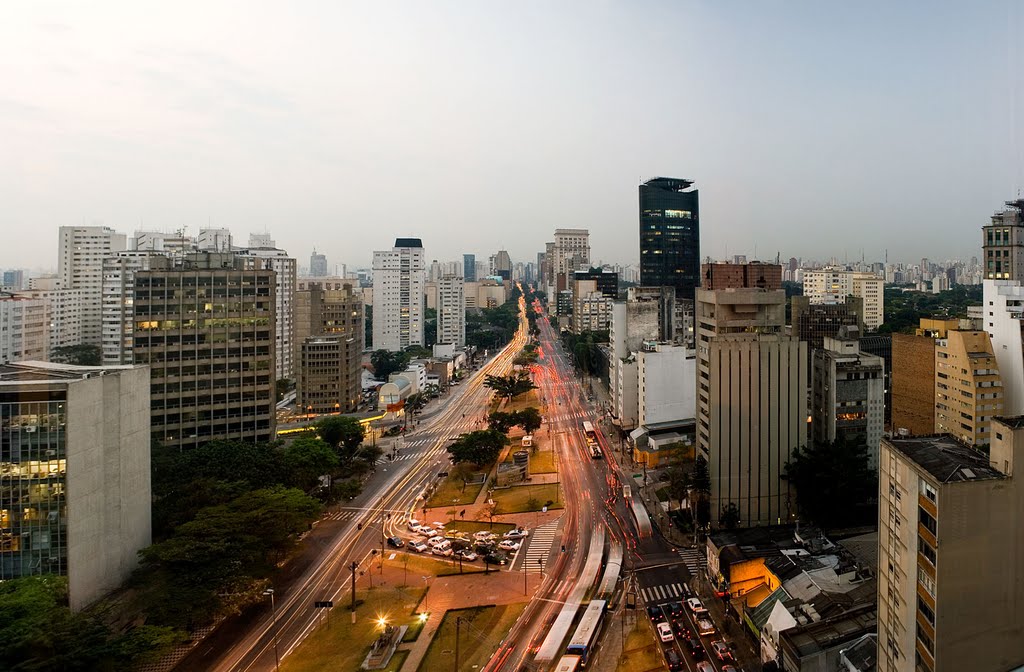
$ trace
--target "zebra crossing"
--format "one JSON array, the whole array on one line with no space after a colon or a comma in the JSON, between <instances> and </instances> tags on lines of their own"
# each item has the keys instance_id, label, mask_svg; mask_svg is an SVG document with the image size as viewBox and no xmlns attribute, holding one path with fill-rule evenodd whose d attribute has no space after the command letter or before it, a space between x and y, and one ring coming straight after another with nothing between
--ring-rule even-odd
<instances>
[{"instance_id":1,"label":"zebra crossing","mask_svg":"<svg viewBox=\"0 0 1024 672\"><path fill-rule=\"evenodd\" d=\"M337 521L348 520L355 518L359 511L354 509L342 509L337 511L333 511L324 516L324 520L333 520Z\"/></svg>"},{"instance_id":2,"label":"zebra crossing","mask_svg":"<svg viewBox=\"0 0 1024 672\"><path fill-rule=\"evenodd\" d=\"M541 561L546 562L554 541L560 521L554 520L530 531L525 550L521 549L517 556L517 561L522 557L528 571L538 570L541 566Z\"/></svg>"},{"instance_id":3,"label":"zebra crossing","mask_svg":"<svg viewBox=\"0 0 1024 672\"><path fill-rule=\"evenodd\" d=\"M691 576L697 577L699 573L706 565L706 559L704 555L700 550L689 548L678 549L678 553L683 560L685 565Z\"/></svg>"},{"instance_id":4,"label":"zebra crossing","mask_svg":"<svg viewBox=\"0 0 1024 672\"><path fill-rule=\"evenodd\" d=\"M666 602L672 600L677 600L682 599L685 594L682 584L678 583L665 584L643 588L640 589L643 600L648 605Z\"/></svg>"}]
</instances>

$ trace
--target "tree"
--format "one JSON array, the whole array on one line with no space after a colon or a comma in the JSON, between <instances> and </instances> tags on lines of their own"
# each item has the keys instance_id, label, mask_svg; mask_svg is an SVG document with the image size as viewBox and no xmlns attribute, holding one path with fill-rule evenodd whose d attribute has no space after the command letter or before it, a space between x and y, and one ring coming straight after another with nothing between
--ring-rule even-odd
<instances>
[{"instance_id":1,"label":"tree","mask_svg":"<svg viewBox=\"0 0 1024 672\"><path fill-rule=\"evenodd\" d=\"M451 461L455 464L466 462L482 466L492 463L496 460L502 449L509 442L506 435L498 431L490 429L475 431L460 435L447 449L451 457Z\"/></svg>"},{"instance_id":2,"label":"tree","mask_svg":"<svg viewBox=\"0 0 1024 672\"><path fill-rule=\"evenodd\" d=\"M315 426L315 430L320 439L336 449L343 459L350 459L365 437L365 428L356 418L345 416L331 416L321 419Z\"/></svg>"},{"instance_id":3,"label":"tree","mask_svg":"<svg viewBox=\"0 0 1024 672\"><path fill-rule=\"evenodd\" d=\"M695 504L695 520L698 526L706 526L710 521L710 504L709 500L711 491L710 474L707 462L701 455L696 457L690 478L690 487L694 494Z\"/></svg>"},{"instance_id":4,"label":"tree","mask_svg":"<svg viewBox=\"0 0 1024 672\"><path fill-rule=\"evenodd\" d=\"M541 414L537 408L532 406L516 412L516 424L520 426L526 434L532 434L538 430L542 424L542 418Z\"/></svg>"},{"instance_id":5,"label":"tree","mask_svg":"<svg viewBox=\"0 0 1024 672\"><path fill-rule=\"evenodd\" d=\"M335 450L323 440L313 437L300 437L285 447L282 452L282 466L290 484L302 490L307 492L316 486L321 475L332 474L339 464L339 459Z\"/></svg>"},{"instance_id":6,"label":"tree","mask_svg":"<svg viewBox=\"0 0 1024 672\"><path fill-rule=\"evenodd\" d=\"M719 521L720 526L728 530L733 530L740 524L740 511L735 503L730 502L727 506L722 508Z\"/></svg>"},{"instance_id":7,"label":"tree","mask_svg":"<svg viewBox=\"0 0 1024 672\"><path fill-rule=\"evenodd\" d=\"M503 376L486 375L484 385L489 388L495 391L498 396L510 400L537 387L532 381L529 374L523 370L519 372Z\"/></svg>"},{"instance_id":8,"label":"tree","mask_svg":"<svg viewBox=\"0 0 1024 672\"><path fill-rule=\"evenodd\" d=\"M101 347L97 345L85 344L62 346L55 347L50 354L50 361L57 363L61 363L86 366L98 366L101 364L102 352Z\"/></svg>"},{"instance_id":9,"label":"tree","mask_svg":"<svg viewBox=\"0 0 1024 672\"><path fill-rule=\"evenodd\" d=\"M383 381L387 381L390 375L404 370L411 358L411 354L404 352L396 352L380 349L374 351L371 355L370 361L374 371L375 379Z\"/></svg>"},{"instance_id":10,"label":"tree","mask_svg":"<svg viewBox=\"0 0 1024 672\"><path fill-rule=\"evenodd\" d=\"M518 421L517 413L511 413L499 411L493 411L488 416L488 423L489 429L500 432L507 435L513 426L518 425Z\"/></svg>"},{"instance_id":11,"label":"tree","mask_svg":"<svg viewBox=\"0 0 1024 672\"><path fill-rule=\"evenodd\" d=\"M797 504L801 515L823 528L871 524L876 518L877 475L869 466L869 456L866 443L838 442L825 443L813 442L810 446L794 451L782 475L796 488Z\"/></svg>"},{"instance_id":12,"label":"tree","mask_svg":"<svg viewBox=\"0 0 1024 672\"><path fill-rule=\"evenodd\" d=\"M295 387L294 381L289 379L278 379L275 384L276 394L277 401L281 401L284 397L289 392Z\"/></svg>"}]
</instances>

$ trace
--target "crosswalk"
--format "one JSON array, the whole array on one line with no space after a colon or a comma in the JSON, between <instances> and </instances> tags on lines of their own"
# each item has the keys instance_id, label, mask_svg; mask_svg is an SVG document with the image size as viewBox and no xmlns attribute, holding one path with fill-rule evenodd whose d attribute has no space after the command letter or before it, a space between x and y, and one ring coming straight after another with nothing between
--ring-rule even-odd
<instances>
[{"instance_id":1,"label":"crosswalk","mask_svg":"<svg viewBox=\"0 0 1024 672\"><path fill-rule=\"evenodd\" d=\"M560 520L554 520L530 531L530 535L527 539L528 543L524 554L521 550L520 555L524 555L527 570L532 571L540 569L540 560L547 561L547 557L551 550Z\"/></svg>"},{"instance_id":2,"label":"crosswalk","mask_svg":"<svg viewBox=\"0 0 1024 672\"><path fill-rule=\"evenodd\" d=\"M359 510L351 509L342 509L337 511L333 511L324 516L324 519L329 520L341 521L344 520L351 520L358 514Z\"/></svg>"},{"instance_id":3,"label":"crosswalk","mask_svg":"<svg viewBox=\"0 0 1024 672\"><path fill-rule=\"evenodd\" d=\"M678 552L691 576L697 577L700 571L706 566L706 559L704 555L700 550L689 548L681 548Z\"/></svg>"},{"instance_id":4,"label":"crosswalk","mask_svg":"<svg viewBox=\"0 0 1024 672\"><path fill-rule=\"evenodd\" d=\"M682 600L685 593L682 584L678 583L665 584L643 588L640 591L644 602L649 605L661 603L673 600Z\"/></svg>"}]
</instances>

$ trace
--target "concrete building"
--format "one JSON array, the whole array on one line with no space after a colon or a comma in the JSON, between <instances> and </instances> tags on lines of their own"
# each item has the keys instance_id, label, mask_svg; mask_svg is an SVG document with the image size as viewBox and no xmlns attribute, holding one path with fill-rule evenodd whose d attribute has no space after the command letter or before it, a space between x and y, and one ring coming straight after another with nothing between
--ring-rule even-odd
<instances>
[{"instance_id":1,"label":"concrete building","mask_svg":"<svg viewBox=\"0 0 1024 672\"><path fill-rule=\"evenodd\" d=\"M465 282L468 283L477 281L476 266L476 261L475 254L463 254L463 270L462 274Z\"/></svg>"},{"instance_id":2,"label":"concrete building","mask_svg":"<svg viewBox=\"0 0 1024 672\"><path fill-rule=\"evenodd\" d=\"M695 342L694 321L694 306L693 301L677 297L675 288L670 286L652 287L639 286L627 288L627 302L656 302L658 309L659 336L655 340L693 347Z\"/></svg>"},{"instance_id":3,"label":"concrete building","mask_svg":"<svg viewBox=\"0 0 1024 672\"><path fill-rule=\"evenodd\" d=\"M989 333L1003 385L1003 414L1015 416L1024 414L1024 288L1019 281L986 279L983 283L983 329Z\"/></svg>"},{"instance_id":4,"label":"concrete building","mask_svg":"<svg viewBox=\"0 0 1024 672\"><path fill-rule=\"evenodd\" d=\"M59 279L54 277L34 278L29 282L34 287L16 293L21 297L42 300L46 307L49 337L49 352L52 353L56 348L79 344L81 340L81 316L82 312L81 291L63 288ZM41 356L36 359L46 359Z\"/></svg>"},{"instance_id":5,"label":"concrete building","mask_svg":"<svg viewBox=\"0 0 1024 672\"><path fill-rule=\"evenodd\" d=\"M322 278L328 276L327 260L325 255L316 252L315 247L310 258L309 276L315 278Z\"/></svg>"},{"instance_id":6,"label":"concrete building","mask_svg":"<svg viewBox=\"0 0 1024 672\"><path fill-rule=\"evenodd\" d=\"M506 250L501 250L491 257L491 264L490 275L494 277L498 277L504 280L512 280L512 275L513 265L509 254Z\"/></svg>"},{"instance_id":7,"label":"concrete building","mask_svg":"<svg viewBox=\"0 0 1024 672\"><path fill-rule=\"evenodd\" d=\"M866 336L862 335L860 339L860 349L867 353L883 358L885 374L884 383L885 425L888 429L892 424L892 334L875 334Z\"/></svg>"},{"instance_id":8,"label":"concrete building","mask_svg":"<svg viewBox=\"0 0 1024 672\"><path fill-rule=\"evenodd\" d=\"M451 344L457 347L465 346L466 332L466 322L465 318L466 308L465 283L462 277L451 275L444 275L437 284L437 344Z\"/></svg>"},{"instance_id":9,"label":"concrete building","mask_svg":"<svg viewBox=\"0 0 1024 672\"><path fill-rule=\"evenodd\" d=\"M1024 489L1014 476L1015 463L1024 459L1024 417L994 419L988 456L947 436L890 440L883 438L880 455L879 500L878 672L975 670L979 672L995 672L1019 668L1024 662L1024 562L1020 512L1024 510Z\"/></svg>"},{"instance_id":10,"label":"concrete building","mask_svg":"<svg viewBox=\"0 0 1024 672\"><path fill-rule=\"evenodd\" d=\"M184 259L153 259L148 270L135 271L135 330L133 336L134 361L151 365L151 426L153 438L168 446L190 447L216 439L236 439L256 442L273 440L276 424L276 395L275 382L276 272L268 265L256 269L251 261L229 253L200 252L187 255Z\"/></svg>"},{"instance_id":11,"label":"concrete building","mask_svg":"<svg viewBox=\"0 0 1024 672\"><path fill-rule=\"evenodd\" d=\"M557 306L556 296L559 291L571 290L573 272L590 268L590 256L589 231L585 229L556 229L554 235L554 243L550 244L550 253L548 257L550 261L550 281L547 287L549 312L556 310Z\"/></svg>"},{"instance_id":12,"label":"concrete building","mask_svg":"<svg viewBox=\"0 0 1024 672\"><path fill-rule=\"evenodd\" d=\"M168 233L149 231L136 231L135 235L130 242L130 250L139 251L158 252L170 256L179 256L189 252L198 251L197 241L180 231L173 233Z\"/></svg>"},{"instance_id":13,"label":"concrete building","mask_svg":"<svg viewBox=\"0 0 1024 672\"><path fill-rule=\"evenodd\" d=\"M864 328L863 313L863 299L850 295L842 302L834 304L811 304L808 296L791 296L791 322L793 335L808 343L808 348L812 352L823 347L825 337L838 335L841 327L852 327L863 333Z\"/></svg>"},{"instance_id":14,"label":"concrete building","mask_svg":"<svg viewBox=\"0 0 1024 672\"><path fill-rule=\"evenodd\" d=\"M611 318L612 299L599 290L595 280L578 280L573 283L572 292L572 299L573 303L571 319L571 329L578 334L587 331L602 331L608 329Z\"/></svg>"},{"instance_id":15,"label":"concrete building","mask_svg":"<svg viewBox=\"0 0 1024 672\"><path fill-rule=\"evenodd\" d=\"M694 351L683 346L648 342L643 344L636 354L638 374L638 422L641 427L675 423L692 425L696 416L696 359Z\"/></svg>"},{"instance_id":16,"label":"concrete building","mask_svg":"<svg viewBox=\"0 0 1024 672\"><path fill-rule=\"evenodd\" d=\"M411 345L424 345L424 285L425 279L424 252L421 240L417 238L398 238L392 250L374 252L373 263L374 305L373 334L373 348L400 352Z\"/></svg>"},{"instance_id":17,"label":"concrete building","mask_svg":"<svg viewBox=\"0 0 1024 672\"><path fill-rule=\"evenodd\" d=\"M949 331L957 328L958 320L940 320L922 319L916 335L892 334L892 428L897 434L926 435L934 433L935 421L935 346L936 339L945 337Z\"/></svg>"},{"instance_id":18,"label":"concrete building","mask_svg":"<svg viewBox=\"0 0 1024 672\"><path fill-rule=\"evenodd\" d=\"M464 283L464 295L467 309L480 309L497 307L504 304L508 298L508 291L504 284L493 280L483 280L478 282Z\"/></svg>"},{"instance_id":19,"label":"concrete building","mask_svg":"<svg viewBox=\"0 0 1024 672\"><path fill-rule=\"evenodd\" d=\"M983 227L984 279L1024 282L1024 200L1006 201L1007 209L994 214L989 225Z\"/></svg>"},{"instance_id":20,"label":"concrete building","mask_svg":"<svg viewBox=\"0 0 1024 672\"><path fill-rule=\"evenodd\" d=\"M8 292L0 292L0 364L10 363L28 360L45 360L49 358L50 340L50 322L46 303L43 299L31 298Z\"/></svg>"},{"instance_id":21,"label":"concrete building","mask_svg":"<svg viewBox=\"0 0 1024 672\"><path fill-rule=\"evenodd\" d=\"M613 422L623 430L631 430L637 427L639 403L638 397L639 383L637 364L635 354L645 341L660 341L659 308L657 301L621 301L612 303L609 330L610 365L609 380Z\"/></svg>"},{"instance_id":22,"label":"concrete building","mask_svg":"<svg viewBox=\"0 0 1024 672\"><path fill-rule=\"evenodd\" d=\"M803 295L809 298L811 304L838 304L846 302L846 297L852 295L863 300L863 319L866 329L875 330L884 322L884 279L871 273L829 269L805 270L803 276Z\"/></svg>"},{"instance_id":23,"label":"concrete building","mask_svg":"<svg viewBox=\"0 0 1024 672\"><path fill-rule=\"evenodd\" d=\"M48 573L68 576L70 608L77 612L118 587L138 564L137 552L151 543L151 526L149 373L145 367L82 367L41 362L25 362L0 367L0 471L5 485L0 489L0 581Z\"/></svg>"},{"instance_id":24,"label":"concrete building","mask_svg":"<svg viewBox=\"0 0 1024 672\"><path fill-rule=\"evenodd\" d=\"M987 446L991 441L990 421L994 417L1002 414L1002 383L991 341L987 332L954 330L947 333L946 338L937 340L935 350L935 432L950 434L968 446Z\"/></svg>"},{"instance_id":25,"label":"concrete building","mask_svg":"<svg viewBox=\"0 0 1024 672\"><path fill-rule=\"evenodd\" d=\"M297 283L297 261L283 250L268 247L237 250L236 254L247 260L246 264L254 268L264 268L269 262L269 267L276 272L276 317L277 321L275 337L277 358L275 364L275 374L277 379L294 380L296 375L294 359L295 347L293 342L295 329L293 300Z\"/></svg>"},{"instance_id":26,"label":"concrete building","mask_svg":"<svg viewBox=\"0 0 1024 672\"><path fill-rule=\"evenodd\" d=\"M0 282L0 289L7 291L16 292L24 289L24 271L20 269L4 270Z\"/></svg>"},{"instance_id":27,"label":"concrete building","mask_svg":"<svg viewBox=\"0 0 1024 672\"><path fill-rule=\"evenodd\" d=\"M298 408L311 412L353 411L358 405L361 387L361 358L364 336L363 305L350 280L339 289L325 289L315 281L304 284L304 289L297 291L294 298L295 318L295 358L300 364L296 371L296 403Z\"/></svg>"},{"instance_id":28,"label":"concrete building","mask_svg":"<svg viewBox=\"0 0 1024 672\"><path fill-rule=\"evenodd\" d=\"M707 290L748 288L750 289L777 290L781 288L782 276L782 269L780 265L761 262L739 263L733 263L716 262L701 265L701 288Z\"/></svg>"},{"instance_id":29,"label":"concrete building","mask_svg":"<svg viewBox=\"0 0 1024 672\"><path fill-rule=\"evenodd\" d=\"M63 288L81 291L81 343L101 345L102 335L102 294L103 260L115 253L126 249L126 236L107 227L97 226L59 227L59 277Z\"/></svg>"},{"instance_id":30,"label":"concrete building","mask_svg":"<svg viewBox=\"0 0 1024 672\"><path fill-rule=\"evenodd\" d=\"M209 252L230 253L234 248L233 241L233 237L229 229L223 228L205 228L200 230L196 240L197 250Z\"/></svg>"},{"instance_id":31,"label":"concrete building","mask_svg":"<svg viewBox=\"0 0 1024 672\"><path fill-rule=\"evenodd\" d=\"M134 363L135 303L135 273L141 270L148 270L153 259L157 259L159 264L166 264L169 257L166 253L149 250L131 250L117 253L103 260L102 303L102 330L101 345L103 365L108 366Z\"/></svg>"},{"instance_id":32,"label":"concrete building","mask_svg":"<svg viewBox=\"0 0 1024 672\"><path fill-rule=\"evenodd\" d=\"M671 286L680 299L693 301L695 290L700 285L700 253L699 191L691 188L694 182L685 179L658 177L639 185L640 284L647 286Z\"/></svg>"},{"instance_id":33,"label":"concrete building","mask_svg":"<svg viewBox=\"0 0 1024 672\"><path fill-rule=\"evenodd\" d=\"M814 351L812 367L812 423L814 440L820 443L836 442L840 444L867 446L871 467L877 466L879 444L884 428L884 362L882 358L860 351L857 328L844 327L837 336L826 336L823 341L823 347Z\"/></svg>"}]
</instances>

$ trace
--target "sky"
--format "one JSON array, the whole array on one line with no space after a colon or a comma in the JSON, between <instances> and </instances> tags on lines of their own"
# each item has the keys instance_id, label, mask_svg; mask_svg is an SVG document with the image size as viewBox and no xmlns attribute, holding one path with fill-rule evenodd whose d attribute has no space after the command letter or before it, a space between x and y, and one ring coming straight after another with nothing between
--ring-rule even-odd
<instances>
[{"instance_id":1,"label":"sky","mask_svg":"<svg viewBox=\"0 0 1024 672\"><path fill-rule=\"evenodd\" d=\"M507 249L515 260L533 261L558 227L590 229L593 259L626 264L638 261L637 184L658 175L692 179L700 192L702 256L796 257L881 260L966 259L980 254L980 227L1024 186L1024 3L882 2L443 2L50 2L35 0L4 7L0 29L0 267L55 268L58 226L100 223L124 232L225 227L244 243L250 232L268 232L303 265L314 247L334 263L367 268L374 249L388 249L396 237L421 237L429 259L450 260Z\"/></svg>"}]
</instances>

